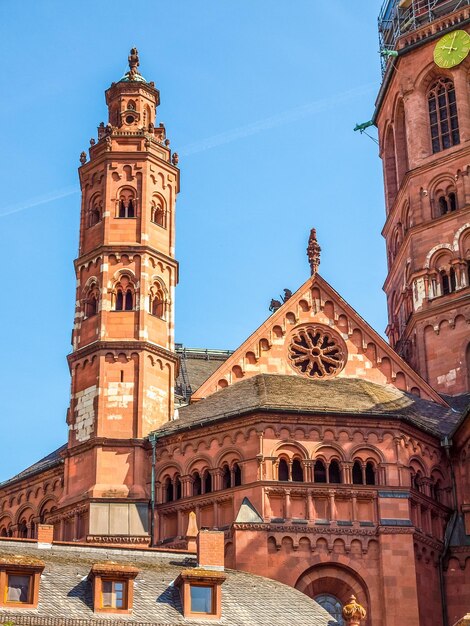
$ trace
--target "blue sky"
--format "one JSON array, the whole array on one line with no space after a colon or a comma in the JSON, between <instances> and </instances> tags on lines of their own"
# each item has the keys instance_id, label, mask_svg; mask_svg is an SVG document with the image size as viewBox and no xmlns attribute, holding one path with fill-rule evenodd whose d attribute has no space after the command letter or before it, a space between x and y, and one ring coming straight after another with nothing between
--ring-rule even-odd
<instances>
[{"instance_id":1,"label":"blue sky","mask_svg":"<svg viewBox=\"0 0 470 626\"><path fill-rule=\"evenodd\" d=\"M126 71L129 47L138 46L143 76L156 83L162 95L157 120L165 123L172 148L180 153L181 191L177 203L177 257L181 265L176 304L176 339L189 347L235 348L267 317L270 298L277 298L285 287L295 291L310 273L305 252L310 227L316 227L322 252L320 272L379 333L386 327L386 307L382 287L386 271L384 243L380 234L384 218L381 164L376 143L352 131L355 124L371 119L380 78L376 22L380 1L260 0L143 0L135 4L117 0L69 2L25 0L0 3L0 30L3 47L3 95L0 101L0 117L2 126L0 228L3 274L2 305L0 309L1 374L0 415L2 426L0 480L8 478L66 441L65 419L70 383L65 356L69 352L75 296L73 261L77 253L79 208L77 160L106 114L104 90Z\"/></svg>"}]
</instances>

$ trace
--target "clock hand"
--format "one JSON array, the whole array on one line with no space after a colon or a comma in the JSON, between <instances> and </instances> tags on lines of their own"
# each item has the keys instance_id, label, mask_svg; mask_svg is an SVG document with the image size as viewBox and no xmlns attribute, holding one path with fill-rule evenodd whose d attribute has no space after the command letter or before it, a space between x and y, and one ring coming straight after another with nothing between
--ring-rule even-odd
<instances>
[{"instance_id":1,"label":"clock hand","mask_svg":"<svg viewBox=\"0 0 470 626\"><path fill-rule=\"evenodd\" d=\"M454 35L452 41L450 45L449 54L450 54L452 49L456 50L456 48L452 48L454 44L457 33L458 32L454 32Z\"/></svg>"}]
</instances>

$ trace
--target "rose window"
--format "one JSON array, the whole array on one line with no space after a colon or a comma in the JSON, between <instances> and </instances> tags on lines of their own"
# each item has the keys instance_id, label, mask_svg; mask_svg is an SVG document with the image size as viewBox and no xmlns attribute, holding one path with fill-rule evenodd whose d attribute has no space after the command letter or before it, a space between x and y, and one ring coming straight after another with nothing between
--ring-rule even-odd
<instances>
[{"instance_id":1,"label":"rose window","mask_svg":"<svg viewBox=\"0 0 470 626\"><path fill-rule=\"evenodd\" d=\"M337 333L325 326L308 326L297 329L293 335L289 346L288 353L291 364L297 371L311 378L323 378L335 376L342 370L345 364L346 349L344 343Z\"/></svg>"}]
</instances>

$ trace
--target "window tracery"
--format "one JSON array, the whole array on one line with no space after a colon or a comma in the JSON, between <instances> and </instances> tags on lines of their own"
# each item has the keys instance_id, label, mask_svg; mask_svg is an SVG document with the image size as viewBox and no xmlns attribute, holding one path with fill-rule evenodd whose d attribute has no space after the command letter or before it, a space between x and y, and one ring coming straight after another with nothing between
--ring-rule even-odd
<instances>
[{"instance_id":1,"label":"window tracery","mask_svg":"<svg viewBox=\"0 0 470 626\"><path fill-rule=\"evenodd\" d=\"M167 228L167 213L162 198L158 197L153 197L151 205L151 221L155 224L163 228Z\"/></svg>"},{"instance_id":2,"label":"window tracery","mask_svg":"<svg viewBox=\"0 0 470 626\"><path fill-rule=\"evenodd\" d=\"M150 314L163 319L165 318L166 308L166 301L164 292L162 287L158 281L155 281L150 289L149 296L149 310Z\"/></svg>"},{"instance_id":3,"label":"window tracery","mask_svg":"<svg viewBox=\"0 0 470 626\"><path fill-rule=\"evenodd\" d=\"M299 373L312 378L328 378L337 375L344 367L346 360L346 347L339 335L326 326L319 325L297 328L292 336L288 351L291 366Z\"/></svg>"},{"instance_id":4,"label":"window tracery","mask_svg":"<svg viewBox=\"0 0 470 626\"><path fill-rule=\"evenodd\" d=\"M122 190L119 195L118 208L118 218L136 218L136 200L134 190L126 188Z\"/></svg>"},{"instance_id":5,"label":"window tracery","mask_svg":"<svg viewBox=\"0 0 470 626\"><path fill-rule=\"evenodd\" d=\"M132 280L127 274L123 274L115 286L112 295L113 303L113 309L116 311L129 311L134 310L135 289Z\"/></svg>"},{"instance_id":6,"label":"window tracery","mask_svg":"<svg viewBox=\"0 0 470 626\"><path fill-rule=\"evenodd\" d=\"M454 85L452 79L441 77L432 85L428 92L428 108L432 148L432 152L436 153L452 146L460 143L458 115L457 110L456 98Z\"/></svg>"},{"instance_id":7,"label":"window tracery","mask_svg":"<svg viewBox=\"0 0 470 626\"><path fill-rule=\"evenodd\" d=\"M85 318L89 318L95 316L98 312L99 294L99 290L98 285L94 282L88 289L86 293L84 305L84 314Z\"/></svg>"}]
</instances>

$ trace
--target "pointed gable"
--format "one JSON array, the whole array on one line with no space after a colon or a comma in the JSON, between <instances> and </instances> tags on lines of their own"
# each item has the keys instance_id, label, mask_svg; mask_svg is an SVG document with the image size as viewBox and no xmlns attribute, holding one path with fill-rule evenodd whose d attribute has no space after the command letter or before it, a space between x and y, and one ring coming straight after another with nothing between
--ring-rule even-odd
<instances>
[{"instance_id":1,"label":"pointed gable","mask_svg":"<svg viewBox=\"0 0 470 626\"><path fill-rule=\"evenodd\" d=\"M445 402L360 316L323 278L316 274L311 277L238 348L199 388L193 395L191 400L196 401L208 396L219 390L239 381L261 373L303 376L317 379L338 377L357 378L380 384L392 384L399 389L439 403L446 406Z\"/></svg>"}]
</instances>

